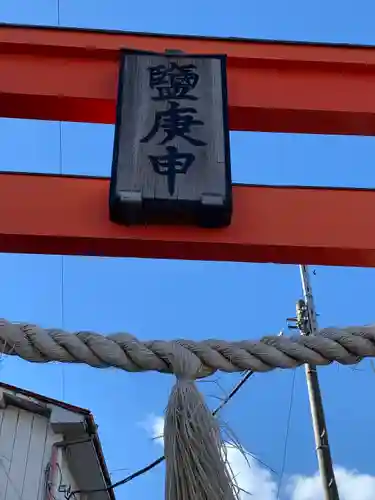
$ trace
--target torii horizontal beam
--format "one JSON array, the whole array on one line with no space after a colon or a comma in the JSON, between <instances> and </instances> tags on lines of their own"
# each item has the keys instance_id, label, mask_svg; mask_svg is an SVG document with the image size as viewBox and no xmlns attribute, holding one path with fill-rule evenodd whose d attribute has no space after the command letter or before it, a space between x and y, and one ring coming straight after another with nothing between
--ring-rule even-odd
<instances>
[{"instance_id":1,"label":"torii horizontal beam","mask_svg":"<svg viewBox=\"0 0 375 500\"><path fill-rule=\"evenodd\" d=\"M0 116L105 123L114 123L119 55L121 47L157 51L177 49L192 53L226 53L228 58L230 129L286 132L375 135L375 47L287 43L234 39L223 39L7 25L0 27ZM253 186L234 186L234 223L228 228L216 230L188 227L138 227L126 228L114 225L108 219L108 179L0 173L0 252L114 256L258 262L299 263L375 267L375 238L371 218L375 205L375 190Z\"/></svg>"},{"instance_id":2,"label":"torii horizontal beam","mask_svg":"<svg viewBox=\"0 0 375 500\"><path fill-rule=\"evenodd\" d=\"M10 117L102 123L114 123L119 53L120 48L160 51L176 49L192 53L223 53L228 55L229 115L231 130L341 134L375 135L375 47L269 42L239 39L226 39L69 29L6 25L0 27L0 116Z\"/></svg>"},{"instance_id":3,"label":"torii horizontal beam","mask_svg":"<svg viewBox=\"0 0 375 500\"><path fill-rule=\"evenodd\" d=\"M0 181L0 252L139 257L197 260L296 263L375 267L375 238L372 215L375 205L375 190L255 186L234 186L234 213L232 226L224 229L205 229L194 227L122 227L110 222L108 216L108 179L51 175L1 173Z\"/></svg>"}]
</instances>

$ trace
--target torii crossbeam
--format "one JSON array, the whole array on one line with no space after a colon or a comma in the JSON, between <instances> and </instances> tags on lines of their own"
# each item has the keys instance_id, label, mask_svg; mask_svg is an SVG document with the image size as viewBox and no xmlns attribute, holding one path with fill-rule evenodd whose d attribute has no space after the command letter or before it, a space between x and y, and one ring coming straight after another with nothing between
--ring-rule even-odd
<instances>
[{"instance_id":1,"label":"torii crossbeam","mask_svg":"<svg viewBox=\"0 0 375 500\"><path fill-rule=\"evenodd\" d=\"M231 130L364 135L375 135L375 47L269 42L251 40L210 38L6 25L0 26L0 116L9 117L104 123L114 123L119 52L123 48L158 51L177 49L192 53L225 53L228 57L229 115ZM371 216L375 208L375 190L291 187L239 186L234 187L234 212L232 225L226 229L208 230L192 227L119 227L109 222L107 202L108 179L43 175L1 173L0 181L0 252L116 256L258 262L297 263L375 267L375 235Z\"/></svg>"}]
</instances>

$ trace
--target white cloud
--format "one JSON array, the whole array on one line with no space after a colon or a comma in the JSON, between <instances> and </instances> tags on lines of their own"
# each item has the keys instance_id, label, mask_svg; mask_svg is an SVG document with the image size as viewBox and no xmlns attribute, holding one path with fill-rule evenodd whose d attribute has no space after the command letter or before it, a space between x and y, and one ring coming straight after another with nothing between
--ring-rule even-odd
<instances>
[{"instance_id":1,"label":"white cloud","mask_svg":"<svg viewBox=\"0 0 375 500\"><path fill-rule=\"evenodd\" d=\"M277 486L270 471L261 465L253 457L249 455L245 458L243 454L236 446L228 445L226 447L227 458L238 486L241 490L240 496L241 500L276 500Z\"/></svg>"},{"instance_id":2,"label":"white cloud","mask_svg":"<svg viewBox=\"0 0 375 500\"><path fill-rule=\"evenodd\" d=\"M320 479L318 474L311 476L295 475L287 480L287 485L279 499L277 497L277 482L271 472L260 464L257 460L250 456L246 459L243 455L235 446L227 445L226 449L228 461L239 487L245 491L241 493L241 500L324 500ZM340 500L375 500L375 477L370 475L362 474L355 470L350 471L342 467L335 467L335 473L340 495ZM163 446L163 434L164 418L151 414L142 425L149 434L159 445Z\"/></svg>"},{"instance_id":3,"label":"white cloud","mask_svg":"<svg viewBox=\"0 0 375 500\"><path fill-rule=\"evenodd\" d=\"M152 414L147 417L146 420L140 423L140 424L153 439L159 444L163 446L164 419L163 417Z\"/></svg>"},{"instance_id":4,"label":"white cloud","mask_svg":"<svg viewBox=\"0 0 375 500\"><path fill-rule=\"evenodd\" d=\"M341 467L335 467L335 474L339 490L341 500L375 500L375 477L370 475L362 474L355 470L351 471ZM291 478L288 487L291 500L324 500L319 474L313 476L308 477L300 475Z\"/></svg>"}]
</instances>

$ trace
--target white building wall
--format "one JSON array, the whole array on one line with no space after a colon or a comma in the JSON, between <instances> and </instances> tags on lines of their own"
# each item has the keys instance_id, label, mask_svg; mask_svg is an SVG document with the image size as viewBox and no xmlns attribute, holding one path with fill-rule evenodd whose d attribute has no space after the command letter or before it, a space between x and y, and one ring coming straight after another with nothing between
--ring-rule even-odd
<instances>
[{"instance_id":1,"label":"white building wall","mask_svg":"<svg viewBox=\"0 0 375 500\"><path fill-rule=\"evenodd\" d=\"M0 500L65 500L69 495L63 491L70 487L72 492L78 488L70 472L61 448L58 455L61 474L58 470L56 475L57 487L52 496L48 497L48 489L46 485L46 471L50 462L54 443L63 440L63 436L54 433L50 426L47 418L31 412L8 405L5 409L0 409ZM84 500L83 496L77 495L69 500Z\"/></svg>"}]
</instances>

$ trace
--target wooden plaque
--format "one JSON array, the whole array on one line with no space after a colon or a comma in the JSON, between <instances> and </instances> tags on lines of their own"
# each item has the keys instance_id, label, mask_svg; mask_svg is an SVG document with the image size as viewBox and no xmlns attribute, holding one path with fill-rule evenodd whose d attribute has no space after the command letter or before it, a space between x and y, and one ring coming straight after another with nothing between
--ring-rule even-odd
<instances>
[{"instance_id":1,"label":"wooden plaque","mask_svg":"<svg viewBox=\"0 0 375 500\"><path fill-rule=\"evenodd\" d=\"M158 54L123 50L119 79L118 101L110 192L110 216L112 221L124 224L170 223L177 224L195 224L207 227L220 227L230 224L232 211L232 195L229 142L229 132L227 120L226 56L216 55Z\"/></svg>"}]
</instances>

